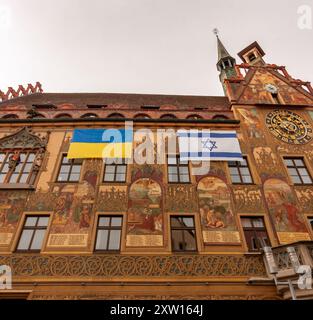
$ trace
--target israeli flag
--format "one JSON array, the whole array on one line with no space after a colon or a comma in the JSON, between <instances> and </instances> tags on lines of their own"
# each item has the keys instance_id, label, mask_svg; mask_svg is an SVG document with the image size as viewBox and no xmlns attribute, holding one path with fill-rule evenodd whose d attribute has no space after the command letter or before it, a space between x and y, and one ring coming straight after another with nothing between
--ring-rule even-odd
<instances>
[{"instance_id":1,"label":"israeli flag","mask_svg":"<svg viewBox=\"0 0 313 320\"><path fill-rule=\"evenodd\" d=\"M198 161L243 161L242 154L237 136L236 131L222 131L200 130L177 130L179 144L180 160L183 161L191 160Z\"/></svg>"}]
</instances>

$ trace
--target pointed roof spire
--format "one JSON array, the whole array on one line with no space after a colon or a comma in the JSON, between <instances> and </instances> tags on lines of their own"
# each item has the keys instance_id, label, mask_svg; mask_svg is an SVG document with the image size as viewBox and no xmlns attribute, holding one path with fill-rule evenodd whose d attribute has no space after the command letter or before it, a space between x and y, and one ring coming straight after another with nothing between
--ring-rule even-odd
<instances>
[{"instance_id":1,"label":"pointed roof spire","mask_svg":"<svg viewBox=\"0 0 313 320\"><path fill-rule=\"evenodd\" d=\"M218 58L218 63L217 61L218 66L223 60L228 60L235 62L235 60L229 53L226 49L222 42L221 41L219 37L219 32L217 28L216 27L213 31L214 34L216 35L217 39Z\"/></svg>"}]
</instances>

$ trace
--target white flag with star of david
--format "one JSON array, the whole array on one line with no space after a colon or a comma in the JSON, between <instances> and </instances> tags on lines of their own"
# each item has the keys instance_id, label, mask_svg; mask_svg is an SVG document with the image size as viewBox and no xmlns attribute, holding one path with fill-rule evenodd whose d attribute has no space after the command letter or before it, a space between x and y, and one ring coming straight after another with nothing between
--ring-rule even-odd
<instances>
[{"instance_id":1,"label":"white flag with star of david","mask_svg":"<svg viewBox=\"0 0 313 320\"><path fill-rule=\"evenodd\" d=\"M236 131L222 131L200 130L177 130L178 137L180 160L183 161L191 160L198 161L243 161L242 154L237 136Z\"/></svg>"}]
</instances>

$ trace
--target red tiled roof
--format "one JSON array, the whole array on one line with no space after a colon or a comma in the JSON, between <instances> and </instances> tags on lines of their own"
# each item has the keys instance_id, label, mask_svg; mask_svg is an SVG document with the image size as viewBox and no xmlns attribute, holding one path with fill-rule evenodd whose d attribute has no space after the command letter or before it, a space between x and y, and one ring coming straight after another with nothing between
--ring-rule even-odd
<instances>
[{"instance_id":1,"label":"red tiled roof","mask_svg":"<svg viewBox=\"0 0 313 320\"><path fill-rule=\"evenodd\" d=\"M25 96L14 98L0 103L0 107L12 106L23 106L30 107L33 105L49 104L57 106L64 104L71 104L77 107L86 107L86 105L124 105L130 107L139 108L145 105L161 106L167 105L176 106L178 109L192 107L206 107L210 109L218 109L228 111L230 110L230 105L227 97L219 96L197 96L175 95L145 94L104 93L36 93Z\"/></svg>"}]
</instances>

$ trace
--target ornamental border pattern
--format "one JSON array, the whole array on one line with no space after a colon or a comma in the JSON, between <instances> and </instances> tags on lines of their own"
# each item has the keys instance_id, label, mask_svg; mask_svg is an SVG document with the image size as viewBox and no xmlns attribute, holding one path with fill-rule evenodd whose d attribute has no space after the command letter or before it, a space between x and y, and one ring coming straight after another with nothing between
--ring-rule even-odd
<instances>
[{"instance_id":1,"label":"ornamental border pattern","mask_svg":"<svg viewBox=\"0 0 313 320\"><path fill-rule=\"evenodd\" d=\"M219 255L148 255L144 256L134 255L69 255L16 255L0 256L0 265L11 265L13 277L45 277L49 278L60 277L94 277L98 278L109 277L114 277L143 278L150 277L154 278L165 277L179 277L183 278L198 277L266 276L266 271L263 262L262 257L256 256L247 257L243 256Z\"/></svg>"}]
</instances>

